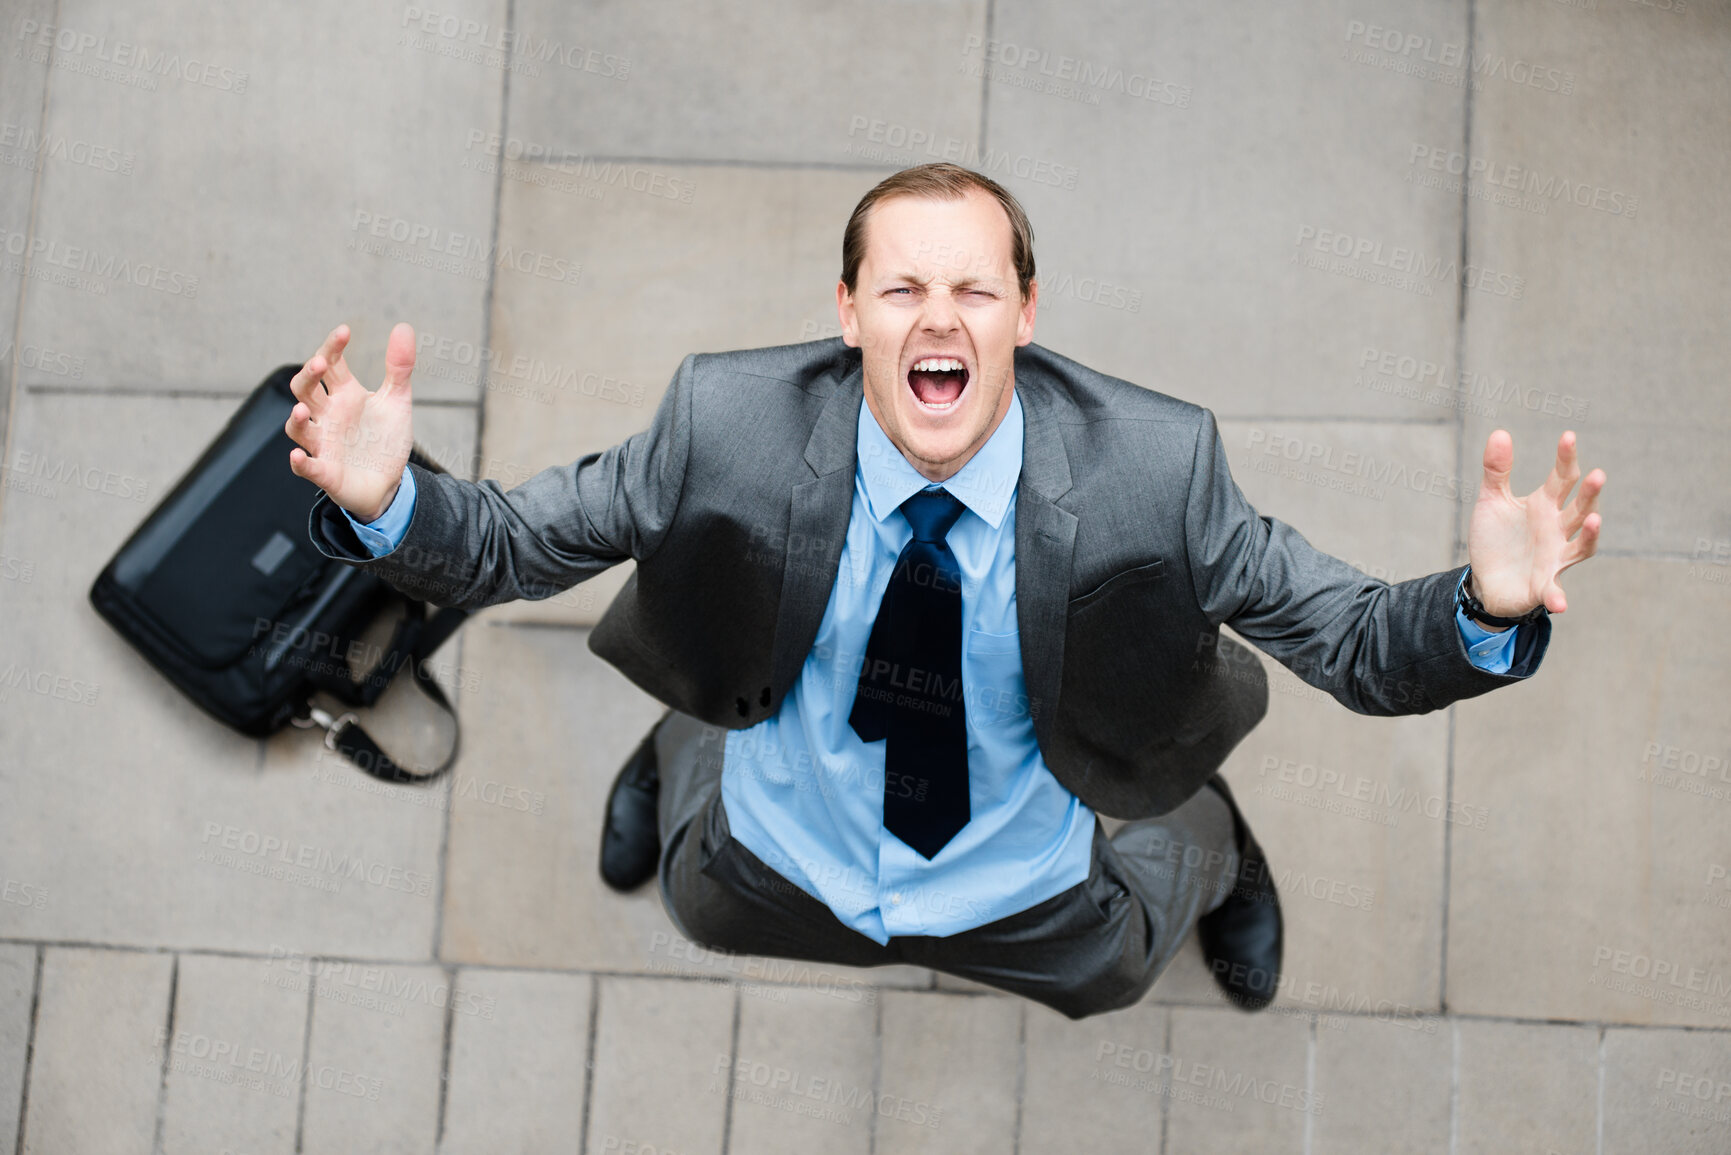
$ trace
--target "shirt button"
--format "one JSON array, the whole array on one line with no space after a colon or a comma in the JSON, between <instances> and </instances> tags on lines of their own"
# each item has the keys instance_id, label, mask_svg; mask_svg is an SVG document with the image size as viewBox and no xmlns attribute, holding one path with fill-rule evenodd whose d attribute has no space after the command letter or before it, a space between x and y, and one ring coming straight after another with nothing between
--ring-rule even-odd
<instances>
[{"instance_id":1,"label":"shirt button","mask_svg":"<svg viewBox=\"0 0 1731 1155\"><path fill-rule=\"evenodd\" d=\"M890 899L893 904L898 904L902 901L902 896L900 892L892 892Z\"/></svg>"}]
</instances>

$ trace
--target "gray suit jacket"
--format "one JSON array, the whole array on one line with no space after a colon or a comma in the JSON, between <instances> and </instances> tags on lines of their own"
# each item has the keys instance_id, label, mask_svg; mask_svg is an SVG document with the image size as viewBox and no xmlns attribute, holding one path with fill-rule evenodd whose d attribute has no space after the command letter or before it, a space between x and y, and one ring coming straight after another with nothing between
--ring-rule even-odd
<instances>
[{"instance_id":1,"label":"gray suit jacket","mask_svg":"<svg viewBox=\"0 0 1731 1155\"><path fill-rule=\"evenodd\" d=\"M1290 525L1257 514L1232 480L1214 416L1208 409L1098 373L1033 344L1016 351L1015 378L1025 411L1023 463L1016 490L1015 579L1028 708L1045 763L1065 786L1098 812L1123 819L1164 814L1191 796L1255 717L1236 707L1249 686L1266 697L1261 670L1223 659L1217 629L1224 622L1299 676L1361 714L1424 714L1531 674L1548 645L1549 621L1519 628L1511 673L1495 676L1472 666L1454 620L1453 593L1461 568L1389 585L1313 547ZM341 512L322 494L311 510L308 529L319 551L376 573L399 590L442 606L481 607L515 599L545 599L630 557L636 570L590 634L589 647L657 700L718 727L747 728L776 712L811 651L837 571L851 509L863 378L859 353L838 339L685 358L647 429L610 448L543 471L507 492L494 480L473 483L413 466L418 492L412 523L395 551L373 560ZM1217 750L1209 759L1179 756L1198 747Z\"/></svg>"}]
</instances>

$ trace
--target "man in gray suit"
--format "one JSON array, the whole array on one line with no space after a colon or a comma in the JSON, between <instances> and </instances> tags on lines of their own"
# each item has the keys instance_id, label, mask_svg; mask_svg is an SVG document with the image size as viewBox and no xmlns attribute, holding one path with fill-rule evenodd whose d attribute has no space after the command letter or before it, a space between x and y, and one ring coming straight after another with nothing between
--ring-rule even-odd
<instances>
[{"instance_id":1,"label":"man in gray suit","mask_svg":"<svg viewBox=\"0 0 1731 1155\"><path fill-rule=\"evenodd\" d=\"M1366 576L1251 507L1233 481L1211 411L1095 372L1031 343L1038 299L1030 225L1014 198L989 178L943 163L898 172L863 197L844 231L838 340L685 358L646 431L505 490L408 465L413 330L392 330L384 386L370 393L343 365L348 329L339 326L294 380L290 466L324 490L308 521L316 547L435 604L471 608L552 595L630 557L636 569L590 635L589 647L670 709L619 774L605 812L602 875L621 890L657 875L669 918L691 940L722 949L858 966L920 964L1026 996L1078 1019L1140 1000L1195 926L1212 974L1240 1007L1264 1007L1278 991L1284 925L1267 861L1216 769L1266 710L1262 665L1218 629L1224 624L1351 709L1380 716L1428 712L1532 674L1565 601L1557 575L1595 552L1603 471L1580 478L1572 432L1563 434L1546 484L1523 498L1509 492L1512 440L1499 429L1488 440L1465 566L1392 585ZM1108 839L1100 815L1129 820Z\"/></svg>"}]
</instances>

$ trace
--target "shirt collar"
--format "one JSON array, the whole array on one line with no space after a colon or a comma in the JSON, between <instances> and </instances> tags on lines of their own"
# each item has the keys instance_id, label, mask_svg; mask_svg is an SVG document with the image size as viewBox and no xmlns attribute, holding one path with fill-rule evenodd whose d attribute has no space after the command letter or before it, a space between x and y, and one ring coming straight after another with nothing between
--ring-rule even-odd
<instances>
[{"instance_id":1,"label":"shirt collar","mask_svg":"<svg viewBox=\"0 0 1731 1155\"><path fill-rule=\"evenodd\" d=\"M942 483L933 483L918 473L889 439L865 402L861 402L858 423L856 475L864 481L869 512L879 522L885 521L909 497L927 487L939 484L995 529L1001 525L1022 468L1024 419L1019 393L1013 390L1011 404L999 427L957 473Z\"/></svg>"}]
</instances>

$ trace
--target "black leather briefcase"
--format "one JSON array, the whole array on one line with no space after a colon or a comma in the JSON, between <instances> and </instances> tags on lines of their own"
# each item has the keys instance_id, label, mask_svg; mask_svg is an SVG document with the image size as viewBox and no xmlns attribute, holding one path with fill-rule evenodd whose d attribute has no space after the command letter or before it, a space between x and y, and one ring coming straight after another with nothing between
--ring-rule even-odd
<instances>
[{"instance_id":1,"label":"black leather briefcase","mask_svg":"<svg viewBox=\"0 0 1731 1155\"><path fill-rule=\"evenodd\" d=\"M428 604L407 597L372 575L319 553L308 538L308 513L321 491L288 466L292 441L283 428L296 400L288 386L299 365L284 365L265 379L244 402L215 441L102 570L88 593L94 609L158 670L214 718L250 736L266 736L289 724L324 727L327 744L376 777L395 782L428 782L449 768L457 753L456 713L424 662L468 615L450 608L428 615ZM421 773L389 759L348 711L335 718L310 700L320 690L357 709L374 704L405 664L418 687L453 719L453 745L443 764ZM386 614L398 617L387 643L367 642L362 635L382 632ZM445 472L416 447L410 459L430 471Z\"/></svg>"}]
</instances>

